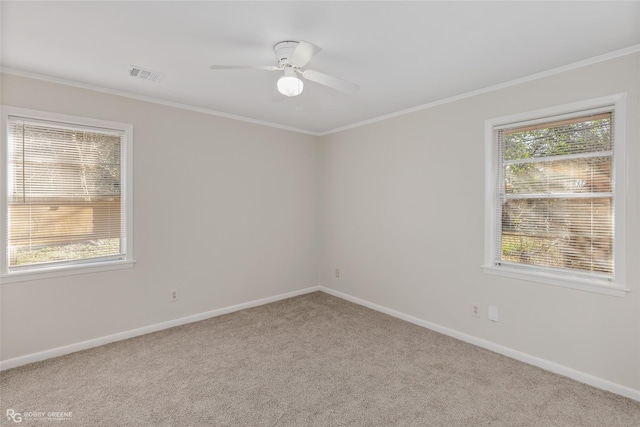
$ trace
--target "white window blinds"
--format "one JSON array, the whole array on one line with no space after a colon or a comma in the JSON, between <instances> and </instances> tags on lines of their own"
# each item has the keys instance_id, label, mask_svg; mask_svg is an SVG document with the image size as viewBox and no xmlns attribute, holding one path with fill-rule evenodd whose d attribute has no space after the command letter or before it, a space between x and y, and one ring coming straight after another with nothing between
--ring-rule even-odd
<instances>
[{"instance_id":1,"label":"white window blinds","mask_svg":"<svg viewBox=\"0 0 640 427\"><path fill-rule=\"evenodd\" d=\"M121 190L123 131L82 126L13 116L8 116L7 207L8 267L14 270L42 264L89 262L98 260L125 259L125 208Z\"/></svg>"},{"instance_id":2,"label":"white window blinds","mask_svg":"<svg viewBox=\"0 0 640 427\"><path fill-rule=\"evenodd\" d=\"M614 235L613 126L613 115L611 111L593 111L571 118L532 124L506 126L496 129L498 163L497 192L497 222L496 263L500 265L504 263L583 272L613 278L614 266Z\"/></svg>"}]
</instances>

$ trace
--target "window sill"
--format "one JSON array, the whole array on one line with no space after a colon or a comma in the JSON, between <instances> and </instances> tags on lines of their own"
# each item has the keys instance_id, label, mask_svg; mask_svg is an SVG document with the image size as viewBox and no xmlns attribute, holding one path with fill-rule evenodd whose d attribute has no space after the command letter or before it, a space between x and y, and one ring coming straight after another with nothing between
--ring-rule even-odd
<instances>
[{"instance_id":1,"label":"window sill","mask_svg":"<svg viewBox=\"0 0 640 427\"><path fill-rule=\"evenodd\" d=\"M495 275L523 280L555 286L619 297L626 297L630 289L619 284L605 282L600 280L567 275L563 275L544 272L525 272L517 268L511 268L507 266L496 267L483 265L482 267L485 273Z\"/></svg>"},{"instance_id":2,"label":"window sill","mask_svg":"<svg viewBox=\"0 0 640 427\"><path fill-rule=\"evenodd\" d=\"M78 265L69 265L30 270L8 273L4 273L1 277L1 284L44 279L83 274L132 268L135 263L135 260L130 260L120 261L93 263Z\"/></svg>"}]
</instances>

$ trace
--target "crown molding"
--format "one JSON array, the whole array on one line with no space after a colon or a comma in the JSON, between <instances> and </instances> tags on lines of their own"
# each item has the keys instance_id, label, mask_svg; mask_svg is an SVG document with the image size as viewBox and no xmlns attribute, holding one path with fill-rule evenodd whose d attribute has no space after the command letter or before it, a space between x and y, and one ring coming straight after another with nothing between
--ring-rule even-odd
<instances>
[{"instance_id":1,"label":"crown molding","mask_svg":"<svg viewBox=\"0 0 640 427\"><path fill-rule=\"evenodd\" d=\"M407 109L385 115L319 133L320 137L352 129L388 119L397 117L449 103L473 97L479 95L495 91L559 74L610 60L640 52L640 43L629 47L555 68L533 74L516 79L483 88L435 101Z\"/></svg>"},{"instance_id":2,"label":"crown molding","mask_svg":"<svg viewBox=\"0 0 640 427\"><path fill-rule=\"evenodd\" d=\"M505 82L413 107L326 131L319 132L296 128L274 123L204 108L131 93L46 75L5 67L0 67L0 73L2 73L35 79L104 93L162 105L211 115L269 127L292 132L315 136L324 136L337 133L393 118L432 108L445 104L465 99L555 75L640 52L640 43L628 47L572 63Z\"/></svg>"},{"instance_id":3,"label":"crown molding","mask_svg":"<svg viewBox=\"0 0 640 427\"><path fill-rule=\"evenodd\" d=\"M113 89L52 76L6 67L0 67L0 73L39 80L93 91L161 105L231 119L288 131L315 136L319 136L319 133L303 129L296 128L265 121L250 118L186 104L166 100Z\"/></svg>"}]
</instances>

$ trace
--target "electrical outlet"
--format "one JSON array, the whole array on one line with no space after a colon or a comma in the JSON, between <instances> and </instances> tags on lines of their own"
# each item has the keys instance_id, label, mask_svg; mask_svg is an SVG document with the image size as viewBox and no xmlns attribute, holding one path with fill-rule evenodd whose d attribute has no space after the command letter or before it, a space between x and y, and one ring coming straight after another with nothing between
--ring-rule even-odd
<instances>
[{"instance_id":1,"label":"electrical outlet","mask_svg":"<svg viewBox=\"0 0 640 427\"><path fill-rule=\"evenodd\" d=\"M480 309L479 304L475 303L472 303L471 308L471 312L472 316L479 317L480 317Z\"/></svg>"},{"instance_id":2,"label":"electrical outlet","mask_svg":"<svg viewBox=\"0 0 640 427\"><path fill-rule=\"evenodd\" d=\"M340 269L336 268L335 271L335 277L338 278L340 277Z\"/></svg>"},{"instance_id":3,"label":"electrical outlet","mask_svg":"<svg viewBox=\"0 0 640 427\"><path fill-rule=\"evenodd\" d=\"M498 307L494 306L489 306L488 309L488 319L492 321L497 322L499 321L499 312Z\"/></svg>"},{"instance_id":4,"label":"electrical outlet","mask_svg":"<svg viewBox=\"0 0 640 427\"><path fill-rule=\"evenodd\" d=\"M171 290L170 293L170 300L171 302L175 302L178 301L178 291L176 290Z\"/></svg>"}]
</instances>

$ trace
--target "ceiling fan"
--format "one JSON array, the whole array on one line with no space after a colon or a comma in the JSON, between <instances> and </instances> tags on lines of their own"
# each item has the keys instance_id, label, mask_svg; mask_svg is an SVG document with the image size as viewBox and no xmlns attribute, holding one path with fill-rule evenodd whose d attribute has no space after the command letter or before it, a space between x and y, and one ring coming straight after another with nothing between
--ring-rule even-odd
<instances>
[{"instance_id":1,"label":"ceiling fan","mask_svg":"<svg viewBox=\"0 0 640 427\"><path fill-rule=\"evenodd\" d=\"M348 94L356 93L359 89L359 85L310 69L301 70L321 49L310 42L302 41L283 41L276 44L273 49L276 56L277 65L269 66L216 65L209 67L214 70L257 69L271 71L281 71L285 73L278 79L277 86L279 92L284 95L290 97L299 95L303 92L304 82L298 77L301 76L306 79Z\"/></svg>"}]
</instances>

